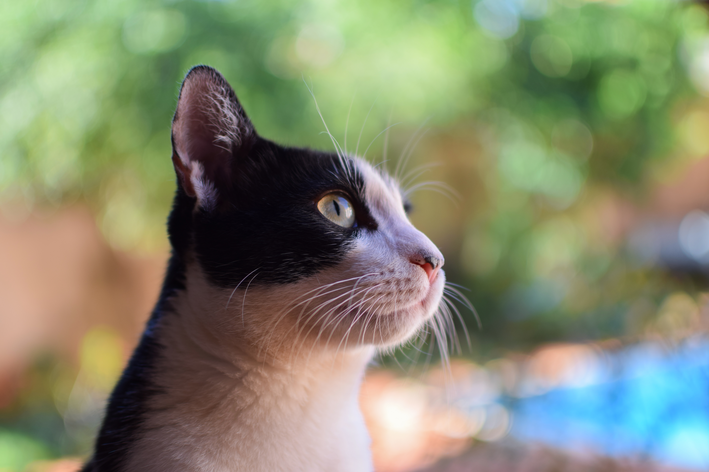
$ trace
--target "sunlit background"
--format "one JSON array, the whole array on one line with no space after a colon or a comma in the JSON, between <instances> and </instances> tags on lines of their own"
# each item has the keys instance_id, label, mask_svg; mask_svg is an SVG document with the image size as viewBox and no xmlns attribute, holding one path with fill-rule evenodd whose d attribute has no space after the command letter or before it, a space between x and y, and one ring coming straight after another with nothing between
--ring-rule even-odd
<instances>
[{"instance_id":1,"label":"sunlit background","mask_svg":"<svg viewBox=\"0 0 709 472\"><path fill-rule=\"evenodd\" d=\"M227 76L261 135L283 143L333 149L308 88L312 89L328 126L343 147L394 169L399 165L415 206L412 220L444 251L448 279L459 285L480 316L458 305L470 338L458 322L458 341L449 339L450 365L440 362L440 343L410 346L379 360L364 384L361 400L372 433L377 471L696 471L709 469L709 19L702 4L688 1L478 0L350 1L202 0L33 0L0 2L0 471L71 472L87 456L107 397L137 339L158 292L168 251L164 225L175 184L170 157L170 124L180 80L192 64L207 63Z\"/></svg>"}]
</instances>

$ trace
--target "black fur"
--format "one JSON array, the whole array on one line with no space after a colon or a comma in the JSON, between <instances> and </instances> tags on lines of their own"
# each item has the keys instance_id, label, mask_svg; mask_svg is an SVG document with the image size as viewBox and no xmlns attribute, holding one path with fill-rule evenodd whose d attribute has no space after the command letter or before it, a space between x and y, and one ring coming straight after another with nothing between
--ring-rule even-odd
<instances>
[{"instance_id":1,"label":"black fur","mask_svg":"<svg viewBox=\"0 0 709 472\"><path fill-rule=\"evenodd\" d=\"M236 287L239 283L252 284L291 283L340 262L357 232L377 229L365 203L363 178L349 158L305 149L283 147L259 137L228 83L217 71L205 66L197 66L188 73L182 87L177 111L173 120L173 158L180 175L185 161L198 162L216 191L217 201L192 213L197 204L196 198L191 201L182 200L177 203L189 207L190 212L185 211L185 225L193 237L195 254L212 283L225 287ZM357 225L351 229L342 228L323 217L317 209L317 201L328 192L344 193L355 206ZM215 125L206 126L202 123L221 123L225 110L235 117L237 123L231 134L235 137L228 149L218 137L229 133ZM215 106L213 97L218 93L220 106ZM191 188L184 175L181 185Z\"/></svg>"},{"instance_id":2,"label":"black fur","mask_svg":"<svg viewBox=\"0 0 709 472\"><path fill-rule=\"evenodd\" d=\"M354 167L344 170L337 156L301 149L284 148L260 139L250 157L258 162L258 168L253 170L253 174L239 178L229 198L231 205L221 210L210 212L200 211L194 216L193 227L196 254L201 265L213 283L226 287L234 287L241 282L255 284L288 283L301 279L340 262L358 233L376 229L376 224L370 216L363 198L364 184L361 176ZM358 222L354 228L348 229L338 226L325 218L317 209L317 201L330 191L338 191L348 196L355 207Z\"/></svg>"}]
</instances>

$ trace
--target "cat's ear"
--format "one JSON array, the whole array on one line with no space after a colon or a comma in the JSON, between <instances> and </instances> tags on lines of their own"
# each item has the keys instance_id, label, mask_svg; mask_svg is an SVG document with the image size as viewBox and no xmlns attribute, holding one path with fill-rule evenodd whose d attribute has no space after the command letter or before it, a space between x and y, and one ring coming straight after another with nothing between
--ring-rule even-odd
<instances>
[{"instance_id":1,"label":"cat's ear","mask_svg":"<svg viewBox=\"0 0 709 472\"><path fill-rule=\"evenodd\" d=\"M196 66L188 72L182 84L176 110L172 124L173 163L181 186L186 194L197 199L200 206L206 209L212 209L217 203L221 192L227 192L232 183L233 159L249 152L256 139L256 133L249 119L240 105L232 88L219 72L209 66Z\"/></svg>"}]
</instances>

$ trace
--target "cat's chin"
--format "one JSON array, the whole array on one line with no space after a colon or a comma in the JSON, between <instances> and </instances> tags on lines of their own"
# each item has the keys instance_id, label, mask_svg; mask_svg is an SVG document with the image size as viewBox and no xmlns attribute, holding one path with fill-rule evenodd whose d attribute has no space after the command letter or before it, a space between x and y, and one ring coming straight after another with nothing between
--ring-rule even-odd
<instances>
[{"instance_id":1,"label":"cat's chin","mask_svg":"<svg viewBox=\"0 0 709 472\"><path fill-rule=\"evenodd\" d=\"M410 305L377 316L367 328L372 329L371 338L372 344L380 348L388 348L405 343L415 336L419 331L434 315L438 309L442 299L445 282L445 275L441 272L421 298Z\"/></svg>"}]
</instances>

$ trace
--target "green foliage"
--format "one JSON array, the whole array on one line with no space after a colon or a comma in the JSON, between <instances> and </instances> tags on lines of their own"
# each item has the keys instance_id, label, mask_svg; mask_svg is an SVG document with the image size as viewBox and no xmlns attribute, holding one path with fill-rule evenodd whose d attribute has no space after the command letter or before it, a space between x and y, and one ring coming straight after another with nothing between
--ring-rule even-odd
<instances>
[{"instance_id":1,"label":"green foliage","mask_svg":"<svg viewBox=\"0 0 709 472\"><path fill-rule=\"evenodd\" d=\"M0 471L6 471L23 470L31 461L44 458L50 455L42 443L27 436L7 431L0 430Z\"/></svg>"},{"instance_id":2,"label":"green foliage","mask_svg":"<svg viewBox=\"0 0 709 472\"><path fill-rule=\"evenodd\" d=\"M193 64L206 63L219 68L232 83L261 134L287 143L331 148L307 87L312 86L330 129L348 149L380 160L382 139L369 146L391 122L403 122L392 130L389 157L402 151L424 121L433 129L417 146L413 161L420 163L429 155L457 173L446 178L464 197L463 206L443 222L444 230L426 226L436 205L423 201L417 221L447 248L449 274L475 288L472 299L481 309L486 326L495 328L503 299L522 301L524 314L553 312L567 296L569 287L559 288L559 279L597 288L617 267L618 246L598 243L575 212L603 188L641 192L649 177L689 155L678 151L675 112L697 96L689 78L706 31L706 14L699 6L642 0L614 4L568 0L541 0L393 2L349 2L309 1L290 6L274 0L73 2L42 0L34 2L5 2L0 8L0 137L0 201L20 202L12 206L61 205L82 199L95 210L105 235L117 247L151 249L165 247L164 222L174 186L169 128L180 78ZM701 115L685 134L703 150ZM531 293L543 300L537 307L530 299Z\"/></svg>"}]
</instances>

